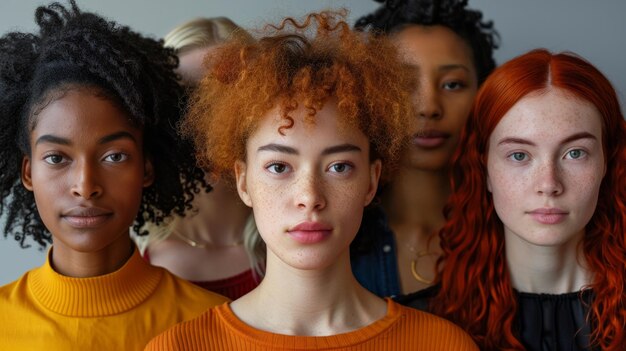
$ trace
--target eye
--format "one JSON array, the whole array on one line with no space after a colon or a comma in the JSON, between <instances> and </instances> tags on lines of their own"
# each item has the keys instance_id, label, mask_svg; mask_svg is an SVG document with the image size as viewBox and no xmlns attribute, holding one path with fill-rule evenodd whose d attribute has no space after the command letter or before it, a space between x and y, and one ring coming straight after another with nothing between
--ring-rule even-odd
<instances>
[{"instance_id":1,"label":"eye","mask_svg":"<svg viewBox=\"0 0 626 351\"><path fill-rule=\"evenodd\" d=\"M117 163L122 162L128 159L128 155L123 153L113 153L106 156L105 156L104 160L108 162L110 162Z\"/></svg>"},{"instance_id":2,"label":"eye","mask_svg":"<svg viewBox=\"0 0 626 351\"><path fill-rule=\"evenodd\" d=\"M343 163L339 162L341 163L336 163L331 165L329 168L330 171L336 173L345 173L349 171L353 168L353 166L347 163Z\"/></svg>"},{"instance_id":3,"label":"eye","mask_svg":"<svg viewBox=\"0 0 626 351\"><path fill-rule=\"evenodd\" d=\"M528 157L528 155L526 153L522 152L515 152L510 155L508 157L517 162L521 162L526 160Z\"/></svg>"},{"instance_id":4,"label":"eye","mask_svg":"<svg viewBox=\"0 0 626 351\"><path fill-rule=\"evenodd\" d=\"M567 152L566 157L568 159L579 159L585 156L586 154L586 152L580 149L575 149Z\"/></svg>"},{"instance_id":5,"label":"eye","mask_svg":"<svg viewBox=\"0 0 626 351\"><path fill-rule=\"evenodd\" d=\"M44 162L45 162L52 165L56 165L61 163L65 160L64 157L58 154L50 154L52 155L48 155L43 158Z\"/></svg>"},{"instance_id":6,"label":"eye","mask_svg":"<svg viewBox=\"0 0 626 351\"><path fill-rule=\"evenodd\" d=\"M452 91L461 89L465 87L466 86L463 82L459 81L449 81L451 82L447 82L443 83L442 88L445 90L452 90Z\"/></svg>"},{"instance_id":7,"label":"eye","mask_svg":"<svg viewBox=\"0 0 626 351\"><path fill-rule=\"evenodd\" d=\"M289 166L283 163L275 162L270 164L265 168L271 173L278 174L280 174L284 173L288 170Z\"/></svg>"}]
</instances>

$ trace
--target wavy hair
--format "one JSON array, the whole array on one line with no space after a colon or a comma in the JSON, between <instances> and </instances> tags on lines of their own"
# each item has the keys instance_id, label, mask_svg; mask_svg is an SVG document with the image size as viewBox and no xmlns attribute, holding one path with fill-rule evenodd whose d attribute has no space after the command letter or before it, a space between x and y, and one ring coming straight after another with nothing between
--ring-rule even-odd
<instances>
[{"instance_id":1,"label":"wavy hair","mask_svg":"<svg viewBox=\"0 0 626 351\"><path fill-rule=\"evenodd\" d=\"M493 21L483 21L483 15L480 11L467 8L468 0L375 0L383 4L378 10L357 20L355 27L368 29L377 32L390 34L395 33L411 25L434 26L439 25L450 29L467 43L473 54L473 62L477 72L478 84L479 86L496 66L493 56L493 51L499 47L499 34L493 27Z\"/></svg>"},{"instance_id":2,"label":"wavy hair","mask_svg":"<svg viewBox=\"0 0 626 351\"><path fill-rule=\"evenodd\" d=\"M78 87L93 89L126 112L131 123L143 129L145 154L152 159L155 175L155 182L143 191L142 200L133 228L138 232L147 219L158 224L172 212L183 216L195 193L208 186L203 177L203 172L195 166L192 143L180 141L175 127L182 114L183 91L177 82L174 69L179 63L172 49L165 49L159 41L144 37L128 28L107 20L95 14L80 11L74 1L70 0L67 8L58 2L36 8L35 16L38 33L10 32L0 38L0 170L0 215L5 216L4 236L13 235L23 248L30 246L28 240L33 240L42 248L53 241L38 213L33 194L22 186L20 178L22 158L30 153L30 129L37 113L61 91Z\"/></svg>"},{"instance_id":3,"label":"wavy hair","mask_svg":"<svg viewBox=\"0 0 626 351\"><path fill-rule=\"evenodd\" d=\"M615 91L605 76L587 61L571 53L553 54L541 48L520 56L497 68L479 90L474 106L460 140L463 150L458 149L452 159L453 165L451 178L452 194L445 208L447 223L439 233L443 252L436 281L441 288L430 304L432 311L460 325L470 333L483 350L525 350L515 332L515 318L517 305L505 257L503 225L496 214L490 193L486 190L488 139L499 121L518 101L529 94L553 88L560 89L594 105L602 116L603 134L602 141L607 171L601 184L596 211L586 227L586 233L581 243L585 258L593 275L591 283L582 290L591 289L595 297L589 306L587 321L592 327L591 342L603 350L621 350L626 342L626 293L626 139L626 126Z\"/></svg>"},{"instance_id":4,"label":"wavy hair","mask_svg":"<svg viewBox=\"0 0 626 351\"><path fill-rule=\"evenodd\" d=\"M202 17L191 20L176 27L166 34L164 38L164 46L174 48L179 54L188 51L198 48L211 46L224 43L234 37L238 36L245 40L251 40L251 36L243 29L227 17L222 17L204 18Z\"/></svg>"},{"instance_id":5,"label":"wavy hair","mask_svg":"<svg viewBox=\"0 0 626 351\"><path fill-rule=\"evenodd\" d=\"M278 25L265 27L266 36L252 42L236 39L220 47L207 57L210 70L193 95L190 110L181 129L195 140L199 162L230 182L234 180L232 169L236 160L245 160L245 147L247 140L265 114L279 106L284 123L279 129L281 133L295 122L290 115L300 104L308 110L307 123L314 123L316 113L329 98L336 97L342 121L364 132L371 144L371 156L381 159L387 173L394 166L407 141L408 120L412 106L407 93L411 91L406 69L397 61L397 53L388 39L352 31L344 19L347 12L327 12L306 15L302 22L289 17Z\"/></svg>"}]
</instances>

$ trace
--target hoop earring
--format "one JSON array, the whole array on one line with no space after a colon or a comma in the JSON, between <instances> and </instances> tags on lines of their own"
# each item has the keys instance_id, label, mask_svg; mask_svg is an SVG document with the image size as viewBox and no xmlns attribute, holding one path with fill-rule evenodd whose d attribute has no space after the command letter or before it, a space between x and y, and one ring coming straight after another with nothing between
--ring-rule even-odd
<instances>
[{"instance_id":1,"label":"hoop earring","mask_svg":"<svg viewBox=\"0 0 626 351\"><path fill-rule=\"evenodd\" d=\"M429 285L433 283L434 279L429 280L420 275L418 271L417 270L418 263L421 258L428 256L433 256L437 254L430 252L426 251L422 251L418 253L417 252L416 258L411 261L411 272L414 278L419 282Z\"/></svg>"}]
</instances>

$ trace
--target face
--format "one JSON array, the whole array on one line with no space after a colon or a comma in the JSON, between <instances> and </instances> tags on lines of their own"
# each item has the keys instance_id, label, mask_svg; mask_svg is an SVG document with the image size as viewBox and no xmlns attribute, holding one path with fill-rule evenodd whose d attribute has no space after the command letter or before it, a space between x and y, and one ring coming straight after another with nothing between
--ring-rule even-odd
<instances>
[{"instance_id":1,"label":"face","mask_svg":"<svg viewBox=\"0 0 626 351\"><path fill-rule=\"evenodd\" d=\"M382 165L379 160L371 162L369 158L369 140L360 130L343 125L340 121L335 102L329 102L316 114L314 126L303 121L306 111L302 108L292 113L295 124L281 135L277 129L286 123L280 118L278 108L265 115L246 144L247 160L238 162L235 167L238 191L243 201L252 208L258 229L268 248L268 260L275 256L288 265L300 269L323 269L338 261L338 257L343 255L349 263L348 249L360 225L364 207L369 204L375 193Z\"/></svg>"},{"instance_id":2,"label":"face","mask_svg":"<svg viewBox=\"0 0 626 351\"><path fill-rule=\"evenodd\" d=\"M551 89L545 94L532 94L523 98L505 114L490 136L487 166L488 170L487 187L492 194L496 212L503 223L507 246L512 241L524 245L555 246L582 239L584 228L591 218L596 208L600 185L606 171L602 143L602 124L600 114L592 104L568 95L557 89Z\"/></svg>"},{"instance_id":3,"label":"face","mask_svg":"<svg viewBox=\"0 0 626 351\"><path fill-rule=\"evenodd\" d=\"M74 88L52 101L35 117L35 126L30 135L31 156L23 158L22 180L25 187L33 192L39 213L45 225L53 236L55 256L68 252L95 252L119 245L129 250L129 228L137 214L142 195L142 189L153 182L151 166L144 158L142 147L143 143L141 130L130 125L126 114L113 104L93 91L81 88Z\"/></svg>"},{"instance_id":4,"label":"face","mask_svg":"<svg viewBox=\"0 0 626 351\"><path fill-rule=\"evenodd\" d=\"M403 62L413 70L417 85L414 95L416 110L416 118L415 129L412 140L412 145L404 161L405 166L426 170L439 170L445 168L457 145L460 132L469 114L472 103L477 90L477 74L472 59L472 49L453 31L443 26L410 26L392 36L400 51Z\"/></svg>"},{"instance_id":5,"label":"face","mask_svg":"<svg viewBox=\"0 0 626 351\"><path fill-rule=\"evenodd\" d=\"M176 72L181 75L184 86L196 86L203 77L206 71L205 67L203 65L204 56L211 51L215 47L199 47L201 48L196 48L183 52L178 55L179 59L179 66Z\"/></svg>"}]
</instances>

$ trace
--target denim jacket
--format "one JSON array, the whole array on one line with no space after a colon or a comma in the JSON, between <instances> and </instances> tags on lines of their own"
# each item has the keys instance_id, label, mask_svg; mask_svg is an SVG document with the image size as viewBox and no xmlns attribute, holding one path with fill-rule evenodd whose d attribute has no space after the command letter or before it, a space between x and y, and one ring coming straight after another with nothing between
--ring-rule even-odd
<instances>
[{"instance_id":1,"label":"denim jacket","mask_svg":"<svg viewBox=\"0 0 626 351\"><path fill-rule=\"evenodd\" d=\"M401 293L398 267L396 253L396 245L393 233L388 225L386 215L379 206L370 206L365 211L360 229L350 247L352 271L361 285L377 295L382 297L395 296Z\"/></svg>"}]
</instances>

